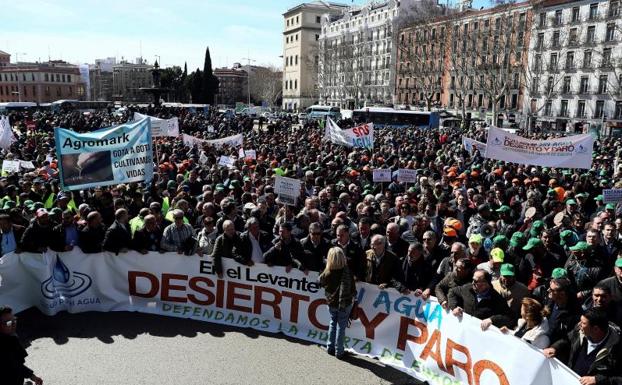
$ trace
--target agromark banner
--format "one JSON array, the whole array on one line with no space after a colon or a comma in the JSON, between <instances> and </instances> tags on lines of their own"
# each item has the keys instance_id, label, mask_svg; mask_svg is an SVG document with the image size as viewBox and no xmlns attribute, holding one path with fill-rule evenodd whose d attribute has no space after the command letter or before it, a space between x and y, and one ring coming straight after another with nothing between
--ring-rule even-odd
<instances>
[{"instance_id":1,"label":"agromark banner","mask_svg":"<svg viewBox=\"0 0 622 385\"><path fill-rule=\"evenodd\" d=\"M7 254L0 261L0 300L18 312L34 306L50 316L64 310L73 313L90 311L133 311L199 320L283 334L318 344L325 344L329 319L323 290L317 283L317 273L304 274L296 269L286 274L283 267L268 267L260 263L249 267L224 258L222 279L217 277L211 257L181 256L174 253L141 255L136 252L85 254L76 248L70 252L37 254L33 253ZM502 334L494 328L482 333L479 320L466 315L459 319L444 310L433 297L428 302L412 295L402 295L393 289L381 291L377 286L358 282L357 286L361 317L347 329L346 346L356 353L379 358L383 362L433 384L504 385L578 385L577 376L557 361L545 358L543 354L528 344L512 336Z\"/></svg>"},{"instance_id":2,"label":"agromark banner","mask_svg":"<svg viewBox=\"0 0 622 385\"><path fill-rule=\"evenodd\" d=\"M488 133L485 157L498 160L520 164L560 168L576 168L591 169L594 138L591 134L578 135L544 140L530 140L494 127L490 127Z\"/></svg>"},{"instance_id":3,"label":"agromark banner","mask_svg":"<svg viewBox=\"0 0 622 385\"><path fill-rule=\"evenodd\" d=\"M61 186L63 190L78 190L87 188L132 182L148 181L152 179L153 173L153 164L151 126L150 119L146 118L138 122L129 123L88 133L79 133L63 128L55 128L55 140L59 165Z\"/></svg>"}]
</instances>

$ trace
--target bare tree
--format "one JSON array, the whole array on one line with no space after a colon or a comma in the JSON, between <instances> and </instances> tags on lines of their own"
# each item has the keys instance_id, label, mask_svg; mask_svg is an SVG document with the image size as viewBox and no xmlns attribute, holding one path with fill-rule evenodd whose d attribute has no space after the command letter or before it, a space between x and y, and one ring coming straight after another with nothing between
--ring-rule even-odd
<instances>
[{"instance_id":1,"label":"bare tree","mask_svg":"<svg viewBox=\"0 0 622 385\"><path fill-rule=\"evenodd\" d=\"M448 13L447 8L439 6L435 0L421 0L419 1L407 1L401 4L399 16L395 19L395 28L398 32L394 38L394 44L397 48L397 88L406 93L412 92L414 101L414 95L418 94L420 99L425 99L427 110L431 110L433 100L436 95L440 95L442 85L440 81L440 76L444 71L445 62L442 58L447 36L445 32L449 24L449 18L444 16Z\"/></svg>"},{"instance_id":2,"label":"bare tree","mask_svg":"<svg viewBox=\"0 0 622 385\"><path fill-rule=\"evenodd\" d=\"M262 66L254 69L250 74L251 96L255 101L265 101L271 106L277 105L279 100L282 96L282 74L281 70L273 66Z\"/></svg>"}]
</instances>

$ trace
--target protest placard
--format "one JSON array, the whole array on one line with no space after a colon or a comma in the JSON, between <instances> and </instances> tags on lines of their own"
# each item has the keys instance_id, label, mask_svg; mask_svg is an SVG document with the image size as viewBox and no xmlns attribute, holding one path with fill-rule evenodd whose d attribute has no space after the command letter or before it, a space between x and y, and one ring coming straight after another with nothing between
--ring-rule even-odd
<instances>
[{"instance_id":1,"label":"protest placard","mask_svg":"<svg viewBox=\"0 0 622 385\"><path fill-rule=\"evenodd\" d=\"M391 169L374 169L373 172L373 182L391 182L391 180L392 174Z\"/></svg>"}]
</instances>

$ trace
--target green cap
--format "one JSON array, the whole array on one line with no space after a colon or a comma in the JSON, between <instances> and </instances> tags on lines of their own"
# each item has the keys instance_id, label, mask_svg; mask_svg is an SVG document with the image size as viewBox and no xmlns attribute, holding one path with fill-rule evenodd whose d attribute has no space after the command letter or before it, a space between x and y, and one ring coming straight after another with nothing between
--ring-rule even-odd
<instances>
[{"instance_id":1,"label":"green cap","mask_svg":"<svg viewBox=\"0 0 622 385\"><path fill-rule=\"evenodd\" d=\"M542 230L544 227L544 222L541 220L536 220L538 221L534 221L530 230L530 235L533 237L539 236L539 234Z\"/></svg>"},{"instance_id":2,"label":"green cap","mask_svg":"<svg viewBox=\"0 0 622 385\"><path fill-rule=\"evenodd\" d=\"M490 252L490 256L493 261L493 262L500 263L504 262L504 257L505 255L502 249L498 248L493 248Z\"/></svg>"},{"instance_id":3,"label":"green cap","mask_svg":"<svg viewBox=\"0 0 622 385\"><path fill-rule=\"evenodd\" d=\"M416 189L415 187L411 187L408 189L408 193L416 193Z\"/></svg>"},{"instance_id":4,"label":"green cap","mask_svg":"<svg viewBox=\"0 0 622 385\"><path fill-rule=\"evenodd\" d=\"M510 245L513 247L522 247L525 243L525 237L524 233L520 232L516 231L518 232L514 232L510 240Z\"/></svg>"},{"instance_id":5,"label":"green cap","mask_svg":"<svg viewBox=\"0 0 622 385\"><path fill-rule=\"evenodd\" d=\"M615 210L615 205L612 203L608 203L607 205L606 203L605 209L608 210Z\"/></svg>"},{"instance_id":6,"label":"green cap","mask_svg":"<svg viewBox=\"0 0 622 385\"><path fill-rule=\"evenodd\" d=\"M595 197L594 200L597 201L602 201L604 200L603 195L599 195Z\"/></svg>"},{"instance_id":7,"label":"green cap","mask_svg":"<svg viewBox=\"0 0 622 385\"><path fill-rule=\"evenodd\" d=\"M528 251L535 247L539 246L543 246L543 242L538 238L530 238L527 243L523 248L524 251Z\"/></svg>"},{"instance_id":8,"label":"green cap","mask_svg":"<svg viewBox=\"0 0 622 385\"><path fill-rule=\"evenodd\" d=\"M561 232L560 233L560 244L561 246L565 246L568 244L575 244L578 240L578 239L575 233L571 230L565 230Z\"/></svg>"},{"instance_id":9,"label":"green cap","mask_svg":"<svg viewBox=\"0 0 622 385\"><path fill-rule=\"evenodd\" d=\"M225 189L225 188L224 184L220 183L216 185L215 190L218 191L224 191Z\"/></svg>"},{"instance_id":10,"label":"green cap","mask_svg":"<svg viewBox=\"0 0 622 385\"><path fill-rule=\"evenodd\" d=\"M588 196L588 194L586 193L578 193L580 194L576 194L575 197L576 198L587 198Z\"/></svg>"},{"instance_id":11,"label":"green cap","mask_svg":"<svg viewBox=\"0 0 622 385\"><path fill-rule=\"evenodd\" d=\"M586 251L590 249L590 247L587 242L583 241L579 241L581 242L578 242L573 246L569 248L569 250L574 251Z\"/></svg>"},{"instance_id":12,"label":"green cap","mask_svg":"<svg viewBox=\"0 0 622 385\"><path fill-rule=\"evenodd\" d=\"M62 214L62 209L57 207L55 207L51 209L50 212L51 215L55 215Z\"/></svg>"},{"instance_id":13,"label":"green cap","mask_svg":"<svg viewBox=\"0 0 622 385\"><path fill-rule=\"evenodd\" d=\"M554 189L551 189L547 190L547 195L556 195L556 191Z\"/></svg>"},{"instance_id":14,"label":"green cap","mask_svg":"<svg viewBox=\"0 0 622 385\"><path fill-rule=\"evenodd\" d=\"M573 199L569 199L566 201L566 205L577 205L577 202Z\"/></svg>"},{"instance_id":15,"label":"green cap","mask_svg":"<svg viewBox=\"0 0 622 385\"><path fill-rule=\"evenodd\" d=\"M493 239L493 246L496 247L503 246L507 246L509 239L504 235L501 234L496 236Z\"/></svg>"},{"instance_id":16,"label":"green cap","mask_svg":"<svg viewBox=\"0 0 622 385\"><path fill-rule=\"evenodd\" d=\"M11 200L7 200L4 204L3 209L6 210L17 207L16 206L16 202L15 202Z\"/></svg>"},{"instance_id":17,"label":"green cap","mask_svg":"<svg viewBox=\"0 0 622 385\"><path fill-rule=\"evenodd\" d=\"M34 204L35 203L31 200L27 200L23 202L24 207L31 209Z\"/></svg>"},{"instance_id":18,"label":"green cap","mask_svg":"<svg viewBox=\"0 0 622 385\"><path fill-rule=\"evenodd\" d=\"M244 176L243 179L244 182L251 181L251 178L248 176Z\"/></svg>"},{"instance_id":19,"label":"green cap","mask_svg":"<svg viewBox=\"0 0 622 385\"><path fill-rule=\"evenodd\" d=\"M506 205L502 205L499 209L495 210L497 212L502 212L500 213L506 212L510 212L511 210L511 208L510 207Z\"/></svg>"},{"instance_id":20,"label":"green cap","mask_svg":"<svg viewBox=\"0 0 622 385\"><path fill-rule=\"evenodd\" d=\"M234 187L240 187L240 181L236 179L230 182L230 185Z\"/></svg>"},{"instance_id":21,"label":"green cap","mask_svg":"<svg viewBox=\"0 0 622 385\"><path fill-rule=\"evenodd\" d=\"M566 278L567 276L567 272L564 268L558 267L553 270L552 273L551 277L554 279L559 279Z\"/></svg>"},{"instance_id":22,"label":"green cap","mask_svg":"<svg viewBox=\"0 0 622 385\"><path fill-rule=\"evenodd\" d=\"M515 274L515 270L513 265L509 263L505 263L501 265L500 270L500 275L503 276L514 276Z\"/></svg>"},{"instance_id":23,"label":"green cap","mask_svg":"<svg viewBox=\"0 0 622 385\"><path fill-rule=\"evenodd\" d=\"M169 180L167 183L167 189L170 188L177 188L177 183L173 180Z\"/></svg>"},{"instance_id":24,"label":"green cap","mask_svg":"<svg viewBox=\"0 0 622 385\"><path fill-rule=\"evenodd\" d=\"M622 268L622 258L617 258L615 262L615 267Z\"/></svg>"}]
</instances>

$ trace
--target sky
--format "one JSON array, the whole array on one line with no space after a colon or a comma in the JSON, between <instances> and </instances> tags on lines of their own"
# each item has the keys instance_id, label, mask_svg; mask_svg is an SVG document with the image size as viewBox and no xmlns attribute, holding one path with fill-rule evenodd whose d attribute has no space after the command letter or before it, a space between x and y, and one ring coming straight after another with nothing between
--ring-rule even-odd
<instances>
[{"instance_id":1,"label":"sky","mask_svg":"<svg viewBox=\"0 0 622 385\"><path fill-rule=\"evenodd\" d=\"M175 65L182 67L187 62L189 72L203 65L205 49L209 45L213 67L231 67L235 62L248 63L245 58L253 59L253 64L282 66L282 51L283 13L288 9L300 4L301 0L178 0L174 1L158 0L79 0L27 0L23 1L0 0L0 8L3 14L13 16L3 18L0 28L0 49L11 54L14 62L17 52L20 61L43 61L60 59L72 63L94 63L96 59L110 57L124 58L132 63L139 55L152 64L158 55L160 65L167 67ZM474 7L488 4L488 0L474 0ZM347 0L342 3L366 4L365 0Z\"/></svg>"}]
</instances>

